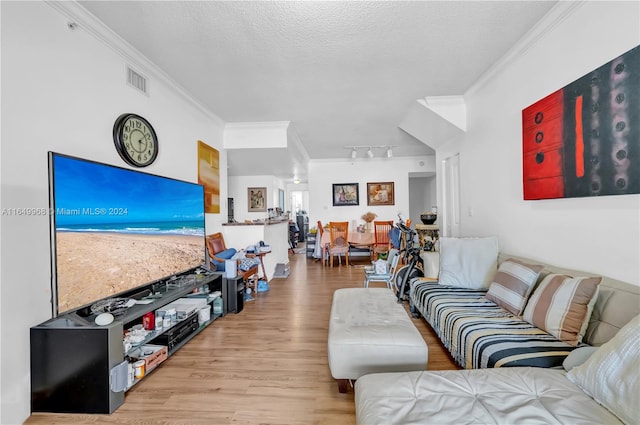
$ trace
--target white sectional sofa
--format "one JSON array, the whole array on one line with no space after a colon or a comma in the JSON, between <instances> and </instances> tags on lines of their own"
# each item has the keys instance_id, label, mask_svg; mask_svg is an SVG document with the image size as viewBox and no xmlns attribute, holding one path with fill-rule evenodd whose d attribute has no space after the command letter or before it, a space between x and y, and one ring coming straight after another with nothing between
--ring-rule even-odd
<instances>
[{"instance_id":1,"label":"white sectional sofa","mask_svg":"<svg viewBox=\"0 0 640 425\"><path fill-rule=\"evenodd\" d=\"M630 322L611 340L598 348L593 348L586 354L580 349L571 353L564 363L566 368L558 369L523 367L442 371L423 371L369 374L357 380L355 386L356 416L358 425L388 424L400 425L419 424L604 424L618 424L635 425L640 423L640 315Z\"/></svg>"},{"instance_id":2,"label":"white sectional sofa","mask_svg":"<svg viewBox=\"0 0 640 425\"><path fill-rule=\"evenodd\" d=\"M491 326L472 328L482 321L482 317L464 316L457 322L436 330L456 361L469 370L447 371L424 371L370 374L359 378L355 385L357 424L514 424L518 423L549 424L640 424L640 286L603 277L598 286L596 298L589 303L588 325L579 331L580 335L568 343L564 341L541 356L538 351L527 352L526 340L519 340L516 356L511 355L507 348L488 366L477 343L484 335L493 333L492 339L504 338ZM487 305L486 290L478 292L473 300L453 301L447 295L433 303L424 302L426 292L412 289L412 303L417 304L428 323L435 316L428 308L441 309L442 317L454 317L456 310L477 302L493 311L500 307ZM532 288L525 298L530 296L549 274L588 277L592 274L545 265ZM526 300L517 314L511 314L511 319L504 319L505 314L500 312L496 320L511 320L527 334L533 326L525 320ZM551 368L531 367L526 362L537 357L553 360ZM536 261L500 254L496 265L502 265L508 258L535 265ZM466 328L474 330L464 337L450 336L450 332L464 334ZM558 342L557 336L548 340L551 347ZM542 344L536 335L534 345ZM465 346L468 342L477 346Z\"/></svg>"}]
</instances>

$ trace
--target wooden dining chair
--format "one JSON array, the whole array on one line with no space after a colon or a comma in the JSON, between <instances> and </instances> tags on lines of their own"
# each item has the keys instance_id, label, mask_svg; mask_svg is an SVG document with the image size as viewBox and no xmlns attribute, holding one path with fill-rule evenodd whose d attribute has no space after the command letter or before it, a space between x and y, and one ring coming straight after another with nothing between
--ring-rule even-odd
<instances>
[{"instance_id":1,"label":"wooden dining chair","mask_svg":"<svg viewBox=\"0 0 640 425\"><path fill-rule=\"evenodd\" d=\"M349 259L348 255L349 251L348 236L348 230L349 222L329 222L330 240L328 251L330 258L330 266L333 266L334 256L338 256L340 266L341 264L341 255L345 255L345 260L347 267L349 264Z\"/></svg>"},{"instance_id":2,"label":"wooden dining chair","mask_svg":"<svg viewBox=\"0 0 640 425\"><path fill-rule=\"evenodd\" d=\"M326 253L328 252L328 244L326 244L327 246L319 246L320 250L320 259L322 263L323 266L327 264L328 260ZM318 228L317 237L317 244L321 244L323 234L325 230L320 220L318 220L317 223L317 230Z\"/></svg>"},{"instance_id":3,"label":"wooden dining chair","mask_svg":"<svg viewBox=\"0 0 640 425\"><path fill-rule=\"evenodd\" d=\"M393 228L393 221L374 221L374 231L375 241L373 246L372 253L373 260L377 259L377 255L381 253L388 253L391 247L389 235L389 231Z\"/></svg>"}]
</instances>

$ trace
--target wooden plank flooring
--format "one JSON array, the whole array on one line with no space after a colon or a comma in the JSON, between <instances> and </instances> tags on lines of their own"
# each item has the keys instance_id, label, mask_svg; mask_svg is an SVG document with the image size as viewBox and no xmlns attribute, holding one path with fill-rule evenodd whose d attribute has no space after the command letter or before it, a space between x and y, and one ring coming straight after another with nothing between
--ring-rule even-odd
<instances>
[{"instance_id":1,"label":"wooden plank flooring","mask_svg":"<svg viewBox=\"0 0 640 425\"><path fill-rule=\"evenodd\" d=\"M254 301L247 302L242 313L228 315L209 326L127 393L124 405L111 415L75 415L34 413L25 424L60 424L233 424L350 425L355 424L354 395L352 390L345 394L340 394L328 368L327 351L328 322L333 291L345 287L362 287L364 265L369 261L362 257L350 259L350 266L325 267L302 253L289 256L291 273L287 279L273 279L270 283L271 291L254 296ZM424 319L413 319L429 346L428 370L458 369Z\"/></svg>"}]
</instances>

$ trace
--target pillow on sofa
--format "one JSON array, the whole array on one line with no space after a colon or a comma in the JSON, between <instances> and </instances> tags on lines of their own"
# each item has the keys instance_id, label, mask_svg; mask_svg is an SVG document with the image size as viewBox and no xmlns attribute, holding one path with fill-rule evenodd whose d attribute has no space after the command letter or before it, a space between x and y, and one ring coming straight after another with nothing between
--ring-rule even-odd
<instances>
[{"instance_id":1,"label":"pillow on sofa","mask_svg":"<svg viewBox=\"0 0 640 425\"><path fill-rule=\"evenodd\" d=\"M531 295L524 311L523 317L526 321L574 347L581 342L587 327L596 300L601 277L574 277L558 274L548 274Z\"/></svg>"},{"instance_id":2,"label":"pillow on sofa","mask_svg":"<svg viewBox=\"0 0 640 425\"><path fill-rule=\"evenodd\" d=\"M582 364L587 360L597 351L599 347L591 346L583 346L575 349L570 352L563 362L563 367L567 372L578 366Z\"/></svg>"},{"instance_id":3,"label":"pillow on sofa","mask_svg":"<svg viewBox=\"0 0 640 425\"><path fill-rule=\"evenodd\" d=\"M543 265L533 265L511 258L502 263L497 271L489 288L486 298L500 306L506 310L516 315L520 315L524 308L525 303L537 280L540 273L544 267Z\"/></svg>"},{"instance_id":4,"label":"pillow on sofa","mask_svg":"<svg viewBox=\"0 0 640 425\"><path fill-rule=\"evenodd\" d=\"M640 375L638 371L638 361L640 353L640 314L619 330L617 334L609 341L604 344L587 360L583 364L572 369L567 374L568 379L627 424L636 424L640 415Z\"/></svg>"},{"instance_id":5,"label":"pillow on sofa","mask_svg":"<svg viewBox=\"0 0 640 425\"><path fill-rule=\"evenodd\" d=\"M497 270L498 242L496 237L485 237L483 238L440 238L440 262L439 283L443 285L472 289L488 289L492 278Z\"/></svg>"}]
</instances>

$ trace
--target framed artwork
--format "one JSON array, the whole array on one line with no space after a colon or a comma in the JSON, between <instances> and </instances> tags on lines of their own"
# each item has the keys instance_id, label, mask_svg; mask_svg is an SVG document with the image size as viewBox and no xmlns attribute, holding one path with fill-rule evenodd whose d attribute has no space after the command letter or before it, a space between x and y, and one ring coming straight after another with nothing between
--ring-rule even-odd
<instances>
[{"instance_id":1,"label":"framed artwork","mask_svg":"<svg viewBox=\"0 0 640 425\"><path fill-rule=\"evenodd\" d=\"M333 184L332 186L333 206L346 206L359 205L359 183L342 183L340 184Z\"/></svg>"},{"instance_id":2,"label":"framed artwork","mask_svg":"<svg viewBox=\"0 0 640 425\"><path fill-rule=\"evenodd\" d=\"M367 205L371 206L384 205L394 205L394 182L375 182L373 183L367 183Z\"/></svg>"},{"instance_id":3,"label":"framed artwork","mask_svg":"<svg viewBox=\"0 0 640 425\"><path fill-rule=\"evenodd\" d=\"M209 146L202 141L198 141L198 183L204 187L205 199L205 213L220 213L220 182L219 159L219 151Z\"/></svg>"},{"instance_id":4,"label":"framed artwork","mask_svg":"<svg viewBox=\"0 0 640 425\"><path fill-rule=\"evenodd\" d=\"M266 187L248 187L248 212L266 212Z\"/></svg>"},{"instance_id":5,"label":"framed artwork","mask_svg":"<svg viewBox=\"0 0 640 425\"><path fill-rule=\"evenodd\" d=\"M640 193L640 134L638 123L640 115L640 45L627 52L522 110L523 182L523 199L528 200L634 194Z\"/></svg>"}]
</instances>

